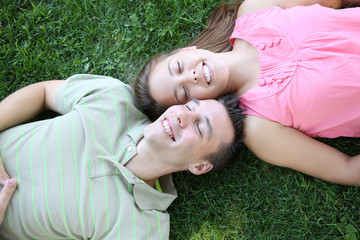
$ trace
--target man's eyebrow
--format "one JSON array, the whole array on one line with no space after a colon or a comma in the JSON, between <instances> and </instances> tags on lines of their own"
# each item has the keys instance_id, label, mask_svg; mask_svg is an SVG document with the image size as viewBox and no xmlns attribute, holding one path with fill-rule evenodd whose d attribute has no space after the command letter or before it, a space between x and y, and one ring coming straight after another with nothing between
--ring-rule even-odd
<instances>
[{"instance_id":1,"label":"man's eyebrow","mask_svg":"<svg viewBox=\"0 0 360 240\"><path fill-rule=\"evenodd\" d=\"M170 61L168 61L168 70L170 75L173 76L173 73L170 66Z\"/></svg>"},{"instance_id":2,"label":"man's eyebrow","mask_svg":"<svg viewBox=\"0 0 360 240\"><path fill-rule=\"evenodd\" d=\"M192 98L190 101L194 102L197 106L200 105L200 101L198 99Z\"/></svg>"},{"instance_id":3,"label":"man's eyebrow","mask_svg":"<svg viewBox=\"0 0 360 240\"><path fill-rule=\"evenodd\" d=\"M206 137L209 139L212 135L212 126L210 121L208 117L206 116L204 116L204 117L206 124L208 130L207 131L208 135L207 133L208 136ZM200 101L198 99L192 98L193 99L189 100L198 106L200 105Z\"/></svg>"},{"instance_id":4,"label":"man's eyebrow","mask_svg":"<svg viewBox=\"0 0 360 240\"><path fill-rule=\"evenodd\" d=\"M208 130L208 134L207 138L210 139L212 135L212 126L208 117L206 115L205 119Z\"/></svg>"}]
</instances>

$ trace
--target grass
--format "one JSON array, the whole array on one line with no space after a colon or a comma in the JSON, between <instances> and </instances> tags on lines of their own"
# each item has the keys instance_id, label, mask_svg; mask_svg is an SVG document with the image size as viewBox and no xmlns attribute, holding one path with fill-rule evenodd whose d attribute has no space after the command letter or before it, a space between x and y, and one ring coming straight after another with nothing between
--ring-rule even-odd
<instances>
[{"instance_id":1,"label":"grass","mask_svg":"<svg viewBox=\"0 0 360 240\"><path fill-rule=\"evenodd\" d=\"M88 73L114 76L126 82L131 82L137 70L149 56L179 46L183 46L201 30L212 9L220 1L210 0L154 0L144 1L128 0L79 1L61 0L35 1L20 0L1 0L0 8L0 100L20 87L36 82L51 79L64 79L75 73ZM359 239L360 223L360 187L341 186L321 181L290 170L269 165L259 160L250 152L245 150L238 162L231 168L201 176L194 176L188 173L174 173L174 181L180 195L168 210L171 216L171 239L338 239ZM323 141L351 155L358 154L360 150L359 140L342 138Z\"/></svg>"}]
</instances>

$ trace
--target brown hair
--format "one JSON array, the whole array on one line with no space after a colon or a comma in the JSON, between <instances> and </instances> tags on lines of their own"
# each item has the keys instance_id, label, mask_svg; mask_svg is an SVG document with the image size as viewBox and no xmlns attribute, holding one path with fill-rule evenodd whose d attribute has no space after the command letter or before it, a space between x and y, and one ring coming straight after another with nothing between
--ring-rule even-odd
<instances>
[{"instance_id":1,"label":"brown hair","mask_svg":"<svg viewBox=\"0 0 360 240\"><path fill-rule=\"evenodd\" d=\"M234 2L223 3L215 7L215 8L207 23L207 26L188 46L194 45L201 49L205 49L214 52L223 52L232 50L232 47L229 41L229 39L233 30L237 16L238 9L242 2L243 1L238 1ZM149 77L152 69L155 64L173 54L179 51L179 48L171 51L159 54L149 59L138 73L132 84L134 89L137 107L153 121L157 119L166 109L167 107L161 105L154 100L150 93L149 84Z\"/></svg>"},{"instance_id":2,"label":"brown hair","mask_svg":"<svg viewBox=\"0 0 360 240\"><path fill-rule=\"evenodd\" d=\"M212 168L215 170L231 165L235 161L239 155L241 150L244 148L243 141L244 137L243 130L244 124L244 120L246 116L244 113L244 109L239 108L240 101L239 97L234 94L229 94L216 99L223 104L227 112L232 123L233 128L235 133L234 138L232 142L227 144L223 144L218 148L216 152L210 154L206 157L208 161L212 163L214 167Z\"/></svg>"},{"instance_id":3,"label":"brown hair","mask_svg":"<svg viewBox=\"0 0 360 240\"><path fill-rule=\"evenodd\" d=\"M149 81L149 77L152 69L155 64L164 59L174 54L180 50L176 49L169 52L162 53L155 56L149 59L138 73L132 85L134 90L135 98L135 103L138 109L148 116L150 120L154 121L165 111L167 107L161 105L154 100L150 93Z\"/></svg>"},{"instance_id":4,"label":"brown hair","mask_svg":"<svg viewBox=\"0 0 360 240\"><path fill-rule=\"evenodd\" d=\"M235 2L229 2L220 4L216 6L208 20L205 29L188 45L192 46L196 46L200 49L205 49L216 53L229 51L233 50L229 40L234 29L235 23L237 16L238 9L243 1L237 1Z\"/></svg>"}]
</instances>

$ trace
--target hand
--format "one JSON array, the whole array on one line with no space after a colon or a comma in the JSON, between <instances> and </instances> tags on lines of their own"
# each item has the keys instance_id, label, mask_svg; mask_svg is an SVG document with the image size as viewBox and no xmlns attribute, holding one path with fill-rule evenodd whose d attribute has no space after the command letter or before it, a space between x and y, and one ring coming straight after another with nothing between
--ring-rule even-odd
<instances>
[{"instance_id":1,"label":"hand","mask_svg":"<svg viewBox=\"0 0 360 240\"><path fill-rule=\"evenodd\" d=\"M17 180L15 179L10 179L10 178L5 170L3 164L1 156L0 159L0 184L4 186L1 192L0 193L0 225L2 224L5 214L7 208L10 200L16 188L17 184Z\"/></svg>"}]
</instances>

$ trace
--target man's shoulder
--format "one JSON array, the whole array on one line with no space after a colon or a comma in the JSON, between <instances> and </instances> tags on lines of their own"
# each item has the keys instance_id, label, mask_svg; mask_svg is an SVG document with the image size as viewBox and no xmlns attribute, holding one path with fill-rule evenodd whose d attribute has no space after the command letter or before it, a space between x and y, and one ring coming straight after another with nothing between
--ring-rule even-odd
<instances>
[{"instance_id":1,"label":"man's shoulder","mask_svg":"<svg viewBox=\"0 0 360 240\"><path fill-rule=\"evenodd\" d=\"M77 93L84 92L88 95L96 92L97 93L104 91L104 90L109 91L116 91L115 95L125 95L129 98L133 97L134 92L131 86L127 83L125 83L118 79L113 77L100 75L86 74L76 74L66 79L64 86L65 89L69 90L69 88L75 89Z\"/></svg>"},{"instance_id":2,"label":"man's shoulder","mask_svg":"<svg viewBox=\"0 0 360 240\"><path fill-rule=\"evenodd\" d=\"M109 76L100 75L86 74L75 74L66 79L66 81L71 82L80 82L87 81L88 83L91 82L96 82L97 84L104 85L108 85L129 86L130 88L130 85L116 78Z\"/></svg>"}]
</instances>

